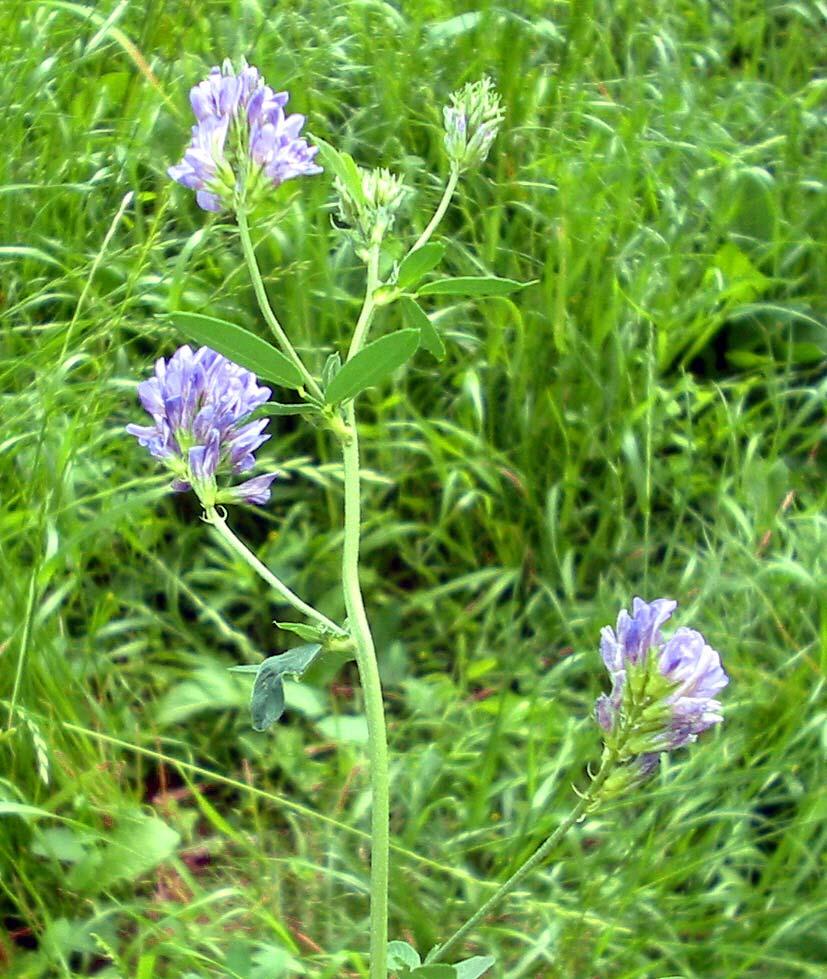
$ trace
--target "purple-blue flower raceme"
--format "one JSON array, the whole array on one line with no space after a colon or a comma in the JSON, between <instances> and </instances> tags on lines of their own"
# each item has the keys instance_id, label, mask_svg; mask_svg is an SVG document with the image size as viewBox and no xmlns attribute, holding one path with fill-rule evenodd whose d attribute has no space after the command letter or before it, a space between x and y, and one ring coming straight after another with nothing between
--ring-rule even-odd
<instances>
[{"instance_id":1,"label":"purple-blue flower raceme","mask_svg":"<svg viewBox=\"0 0 827 979\"><path fill-rule=\"evenodd\" d=\"M649 603L635 597L631 616L625 609L620 612L615 629L604 627L601 633L601 655L612 680L612 692L597 699L595 711L597 721L606 733L606 745L614 749L622 760L635 759L642 775L655 769L660 752L674 750L696 740L699 733L722 721L721 704L715 697L729 682L718 654L696 630L680 628L666 640L660 630L677 606L675 600L659 599Z\"/></svg>"},{"instance_id":2,"label":"purple-blue flower raceme","mask_svg":"<svg viewBox=\"0 0 827 979\"><path fill-rule=\"evenodd\" d=\"M300 114L285 115L284 109L289 97L286 92L276 93L267 85L255 67L244 64L238 75L227 59L221 67L212 68L208 77L190 90L190 102L197 121L192 130L192 139L181 163L169 168L169 177L195 192L198 204L205 210L219 211L243 198L249 199L294 177L319 173L323 170L313 161L318 149L310 146L300 133L306 119Z\"/></svg>"},{"instance_id":3,"label":"purple-blue flower raceme","mask_svg":"<svg viewBox=\"0 0 827 979\"><path fill-rule=\"evenodd\" d=\"M270 485L279 473L273 472L256 476L240 484L218 489L216 476L248 472L255 463L254 453L270 436L262 433L268 422L266 418L244 423L247 416L270 399L271 389L259 385L255 375L207 347L194 351L186 345L179 348L167 361L160 357L155 366L155 376L137 385L140 402L154 421L148 426L130 424L125 429L155 456L163 461L173 474L173 490L183 492L193 488L206 507L222 502L266 503L270 496Z\"/></svg>"}]
</instances>

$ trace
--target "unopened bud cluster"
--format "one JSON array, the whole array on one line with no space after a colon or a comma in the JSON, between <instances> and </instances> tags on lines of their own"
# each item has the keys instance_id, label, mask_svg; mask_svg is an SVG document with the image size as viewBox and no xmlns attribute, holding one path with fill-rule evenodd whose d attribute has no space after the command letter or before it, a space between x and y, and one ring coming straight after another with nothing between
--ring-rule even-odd
<instances>
[{"instance_id":1,"label":"unopened bud cluster","mask_svg":"<svg viewBox=\"0 0 827 979\"><path fill-rule=\"evenodd\" d=\"M451 104L443 109L445 132L445 148L453 169L459 172L478 167L485 161L504 116L499 95L489 77L484 77L479 81L468 84L450 96Z\"/></svg>"},{"instance_id":2,"label":"unopened bud cluster","mask_svg":"<svg viewBox=\"0 0 827 979\"><path fill-rule=\"evenodd\" d=\"M358 198L337 176L335 186L339 199L339 215L342 221L353 230L362 245L367 245L380 239L392 226L396 215L406 195L406 189L401 178L385 168L368 170L359 167L358 171L360 178L360 193Z\"/></svg>"}]
</instances>

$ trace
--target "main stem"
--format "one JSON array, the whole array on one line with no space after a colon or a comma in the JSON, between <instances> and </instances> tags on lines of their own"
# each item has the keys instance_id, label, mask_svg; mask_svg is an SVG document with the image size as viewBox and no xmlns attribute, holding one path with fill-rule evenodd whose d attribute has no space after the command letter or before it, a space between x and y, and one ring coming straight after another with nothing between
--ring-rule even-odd
<instances>
[{"instance_id":1,"label":"main stem","mask_svg":"<svg viewBox=\"0 0 827 979\"><path fill-rule=\"evenodd\" d=\"M428 965L441 960L499 905L502 900L510 893L539 865L547 858L571 828L597 800L600 791L613 768L615 759L612 753L607 750L603 756L600 767L589 788L569 814L557 827L549 837L521 867L505 881L491 897L445 942L428 959Z\"/></svg>"},{"instance_id":2,"label":"main stem","mask_svg":"<svg viewBox=\"0 0 827 979\"><path fill-rule=\"evenodd\" d=\"M359 578L359 558L361 519L361 496L359 442L354 404L351 400L344 409L346 432L342 438L344 477L344 533L342 573L345 603L351 634L356 646L356 654L366 713L372 801L371 838L370 979L387 979L389 844L389 771L387 737L382 691L375 649L365 609ZM373 296L378 284L379 243L369 251L365 301L357 323L348 356L348 360L359 351L367 333L374 308Z\"/></svg>"},{"instance_id":3,"label":"main stem","mask_svg":"<svg viewBox=\"0 0 827 979\"><path fill-rule=\"evenodd\" d=\"M264 580L270 585L273 590L289 604L307 617L315 621L324 628L339 637L347 637L347 632L322 613L305 602L297 595L260 561L235 534L228 525L225 518L212 506L206 508L206 521L215 528L228 550L240 557Z\"/></svg>"},{"instance_id":4,"label":"main stem","mask_svg":"<svg viewBox=\"0 0 827 979\"><path fill-rule=\"evenodd\" d=\"M324 400L323 392L304 364L277 318L269 302L257 262L244 208L239 206L236 215L243 252L259 307L265 320L285 353L300 373L309 392L320 401Z\"/></svg>"}]
</instances>

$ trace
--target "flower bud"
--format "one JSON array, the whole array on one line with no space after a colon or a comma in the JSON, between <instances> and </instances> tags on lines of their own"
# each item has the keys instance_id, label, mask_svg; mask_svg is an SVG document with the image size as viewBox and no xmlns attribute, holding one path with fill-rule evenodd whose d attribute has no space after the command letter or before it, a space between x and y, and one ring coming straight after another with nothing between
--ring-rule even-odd
<instances>
[{"instance_id":1,"label":"flower bud","mask_svg":"<svg viewBox=\"0 0 827 979\"><path fill-rule=\"evenodd\" d=\"M384 168L369 170L358 168L361 184L361 198L357 199L337 176L334 185L339 196L339 215L342 221L353 230L362 245L367 245L380 240L393 224L396 213L401 205L407 192L401 178Z\"/></svg>"},{"instance_id":2,"label":"flower bud","mask_svg":"<svg viewBox=\"0 0 827 979\"><path fill-rule=\"evenodd\" d=\"M624 797L647 781L660 765L660 753L652 753L638 756L629 761L614 768L604 783L599 794L594 803L594 809L604 802Z\"/></svg>"},{"instance_id":3,"label":"flower bud","mask_svg":"<svg viewBox=\"0 0 827 979\"><path fill-rule=\"evenodd\" d=\"M445 132L444 144L453 169L459 172L480 166L485 160L504 116L499 95L489 77L484 77L479 81L468 84L450 96L451 104L443 109Z\"/></svg>"}]
</instances>

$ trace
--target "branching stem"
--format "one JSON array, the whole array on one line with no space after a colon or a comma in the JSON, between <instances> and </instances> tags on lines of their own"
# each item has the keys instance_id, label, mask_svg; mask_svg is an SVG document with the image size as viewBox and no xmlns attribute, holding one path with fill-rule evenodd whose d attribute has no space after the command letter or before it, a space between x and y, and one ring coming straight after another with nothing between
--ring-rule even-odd
<instances>
[{"instance_id":1,"label":"branching stem","mask_svg":"<svg viewBox=\"0 0 827 979\"><path fill-rule=\"evenodd\" d=\"M205 519L216 531L227 549L244 560L282 599L308 618L313 620L336 637L347 637L347 632L322 613L305 602L298 596L259 560L228 526L226 519L215 507L207 507L205 511Z\"/></svg>"},{"instance_id":2,"label":"branching stem","mask_svg":"<svg viewBox=\"0 0 827 979\"><path fill-rule=\"evenodd\" d=\"M419 249L428 242L444 216L457 185L459 174L455 169L452 169L440 202L431 220L410 250L409 254Z\"/></svg>"},{"instance_id":3,"label":"branching stem","mask_svg":"<svg viewBox=\"0 0 827 979\"><path fill-rule=\"evenodd\" d=\"M283 351L302 375L307 390L320 401L324 400L323 391L304 364L278 320L269 302L257 262L244 208L240 206L237 211L237 220L243 252L259 307L264 318L277 340Z\"/></svg>"}]
</instances>

